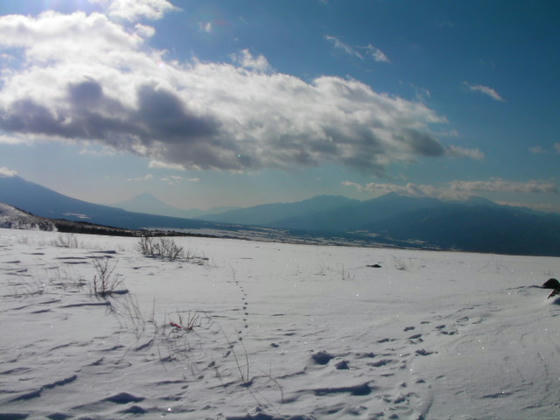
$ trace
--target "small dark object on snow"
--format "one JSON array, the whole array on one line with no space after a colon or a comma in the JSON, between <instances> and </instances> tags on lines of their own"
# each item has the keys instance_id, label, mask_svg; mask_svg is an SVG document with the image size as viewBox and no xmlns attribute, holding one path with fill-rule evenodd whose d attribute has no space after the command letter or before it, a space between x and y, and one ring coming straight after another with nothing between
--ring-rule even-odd
<instances>
[{"instance_id":1,"label":"small dark object on snow","mask_svg":"<svg viewBox=\"0 0 560 420\"><path fill-rule=\"evenodd\" d=\"M553 278L551 278L545 282L542 286L542 288L551 289L560 289L560 283L557 279Z\"/></svg>"},{"instance_id":2,"label":"small dark object on snow","mask_svg":"<svg viewBox=\"0 0 560 420\"><path fill-rule=\"evenodd\" d=\"M336 369L341 370L347 370L349 369L349 365L347 360L342 360L344 361L341 361L335 365Z\"/></svg>"},{"instance_id":3,"label":"small dark object on snow","mask_svg":"<svg viewBox=\"0 0 560 420\"><path fill-rule=\"evenodd\" d=\"M379 264L374 264L372 265L367 265L367 267L372 268L381 268L383 267Z\"/></svg>"},{"instance_id":4,"label":"small dark object on snow","mask_svg":"<svg viewBox=\"0 0 560 420\"><path fill-rule=\"evenodd\" d=\"M311 356L313 360L316 364L324 365L328 364L330 360L334 358L334 356L324 351L319 351L321 352L316 353Z\"/></svg>"},{"instance_id":5,"label":"small dark object on snow","mask_svg":"<svg viewBox=\"0 0 560 420\"><path fill-rule=\"evenodd\" d=\"M551 289L553 289L551 293L549 294L548 298L550 298L560 294L560 283L557 279L553 278L551 278L545 282L542 286L542 288Z\"/></svg>"}]
</instances>

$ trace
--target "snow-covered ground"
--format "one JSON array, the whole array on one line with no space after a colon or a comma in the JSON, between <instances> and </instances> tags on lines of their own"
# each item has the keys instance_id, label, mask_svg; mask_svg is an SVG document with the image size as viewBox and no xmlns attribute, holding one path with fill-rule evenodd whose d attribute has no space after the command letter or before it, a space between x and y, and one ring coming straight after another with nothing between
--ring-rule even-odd
<instances>
[{"instance_id":1,"label":"snow-covered ground","mask_svg":"<svg viewBox=\"0 0 560 420\"><path fill-rule=\"evenodd\" d=\"M560 304L547 297L548 291L533 286L560 275L560 259L455 253L297 245L199 238L175 238L191 255L205 258L171 262L143 257L136 249L139 239L78 235L72 241L58 233L0 229L0 419L132 418L209 419L483 419L560 419L560 317ZM96 270L92 261L106 258L114 269L112 277L130 292L99 299L90 293Z\"/></svg>"},{"instance_id":2,"label":"snow-covered ground","mask_svg":"<svg viewBox=\"0 0 560 420\"><path fill-rule=\"evenodd\" d=\"M9 205L0 202L0 228L25 229L30 229L54 231L56 228L52 222L47 219L31 215Z\"/></svg>"}]
</instances>

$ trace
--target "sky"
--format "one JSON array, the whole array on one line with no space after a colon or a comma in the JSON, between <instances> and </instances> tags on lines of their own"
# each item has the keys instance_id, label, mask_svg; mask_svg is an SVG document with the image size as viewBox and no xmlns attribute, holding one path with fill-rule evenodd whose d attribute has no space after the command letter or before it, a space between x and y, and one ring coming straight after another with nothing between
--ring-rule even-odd
<instances>
[{"instance_id":1,"label":"sky","mask_svg":"<svg viewBox=\"0 0 560 420\"><path fill-rule=\"evenodd\" d=\"M150 193L169 204L186 209L230 206L243 207L272 202L292 202L327 193L365 200L391 192L448 199L481 196L500 203L560 212L560 48L560 4L555 1L489 1L310 0L290 1L254 0L1 0L0 11L0 175L17 175L72 197L103 204L119 203L141 193Z\"/></svg>"}]
</instances>

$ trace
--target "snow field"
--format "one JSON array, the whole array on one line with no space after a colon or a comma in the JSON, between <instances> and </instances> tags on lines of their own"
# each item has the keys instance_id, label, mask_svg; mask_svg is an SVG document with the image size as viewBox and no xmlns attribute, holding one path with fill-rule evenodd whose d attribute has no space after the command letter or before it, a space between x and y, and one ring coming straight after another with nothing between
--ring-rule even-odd
<instances>
[{"instance_id":1,"label":"snow field","mask_svg":"<svg viewBox=\"0 0 560 420\"><path fill-rule=\"evenodd\" d=\"M400 419L559 418L560 406L556 393L560 384L560 338L557 325L560 306L544 290L533 287L560 273L560 259L384 249L313 246L198 238L173 239L193 255L208 259L169 262L142 256L136 248L139 239L77 235L77 248L61 248L58 233L1 229L0 238L0 418L87 418L268 419ZM110 258L114 273L130 293L102 299L91 294L95 258Z\"/></svg>"}]
</instances>

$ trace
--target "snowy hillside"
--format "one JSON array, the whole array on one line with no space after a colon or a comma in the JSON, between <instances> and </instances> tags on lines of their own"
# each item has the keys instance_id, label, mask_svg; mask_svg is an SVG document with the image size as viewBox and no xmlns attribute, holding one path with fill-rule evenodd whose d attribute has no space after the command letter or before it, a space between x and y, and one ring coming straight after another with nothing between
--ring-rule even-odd
<instances>
[{"instance_id":1,"label":"snowy hillside","mask_svg":"<svg viewBox=\"0 0 560 420\"><path fill-rule=\"evenodd\" d=\"M530 257L298 245L201 238L175 238L189 256L176 262L144 257L137 251L138 239L0 229L0 391L0 419L65 418L274 419L536 419L559 418L560 338L558 326L560 307L542 288L532 287L560 274L560 258ZM99 298L92 294L93 278L100 279L100 264L112 269L103 274L118 282L121 293Z\"/></svg>"},{"instance_id":2,"label":"snowy hillside","mask_svg":"<svg viewBox=\"0 0 560 420\"><path fill-rule=\"evenodd\" d=\"M0 202L0 228L27 229L35 229L52 231L56 229L53 223L46 219L28 214L11 206Z\"/></svg>"}]
</instances>

